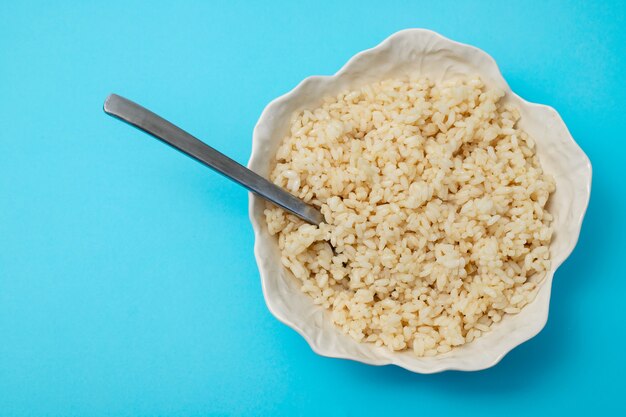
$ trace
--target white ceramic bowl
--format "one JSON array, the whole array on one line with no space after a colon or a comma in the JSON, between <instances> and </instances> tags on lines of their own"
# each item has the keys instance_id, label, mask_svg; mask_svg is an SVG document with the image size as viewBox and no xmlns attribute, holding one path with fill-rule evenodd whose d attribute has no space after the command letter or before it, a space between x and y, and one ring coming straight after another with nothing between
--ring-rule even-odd
<instances>
[{"instance_id":1,"label":"white ceramic bowl","mask_svg":"<svg viewBox=\"0 0 626 417\"><path fill-rule=\"evenodd\" d=\"M537 334L547 321L552 280L555 270L569 256L576 244L590 195L591 179L591 162L573 139L558 113L551 107L527 102L511 91L493 59L482 50L447 39L431 31L419 29L408 29L394 34L374 48L359 53L333 76L315 76L307 78L291 91L271 102L264 110L255 128L249 168L264 176L268 177L276 150L287 132L291 114L295 111L320 105L323 97L409 72L418 71L436 81L460 74L480 76L487 86L503 88L506 92L505 101L517 106L521 113L520 126L536 140L537 152L544 170L553 175L556 181L556 191L551 198L549 209L554 216L555 233L550 246L552 266L535 300L516 315L507 316L490 331L474 341L443 355L425 358L416 357L412 352L391 352L385 348L357 342L344 334L332 324L326 312L300 290L295 278L281 264L276 238L269 235L263 213L264 201L251 194L249 209L255 236L255 252L267 306L276 318L294 329L305 338L315 352L324 356L350 359L374 365L394 364L415 372L432 373L447 370L479 370L495 365L507 352Z\"/></svg>"}]
</instances>

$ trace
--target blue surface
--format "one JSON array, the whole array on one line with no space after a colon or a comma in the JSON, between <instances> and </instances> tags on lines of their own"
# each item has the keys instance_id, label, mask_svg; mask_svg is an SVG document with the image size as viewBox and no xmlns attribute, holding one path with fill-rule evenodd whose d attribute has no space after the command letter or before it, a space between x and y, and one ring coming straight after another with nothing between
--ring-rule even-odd
<instances>
[{"instance_id":1,"label":"blue surface","mask_svg":"<svg viewBox=\"0 0 626 417\"><path fill-rule=\"evenodd\" d=\"M624 414L625 335L624 214L626 207L624 172L625 134L626 7L624 2L549 2L536 4L493 2L457 5L447 1L406 3L387 0L373 3L316 1L297 6L291 2L211 4L207 2L3 2L0 6L0 416L310 415L315 416L426 415L536 416L545 414ZM243 190L154 140L102 114L102 103L109 91L125 95L164 115L239 161L248 161L253 126L265 105L309 75L333 73L356 52L374 46L396 30L424 26L456 40L478 46L493 55L513 89L526 99L555 106L594 165L593 195L577 249L555 276L549 323L537 337L514 350L497 367L477 373L450 372L429 376L412 374L396 367L377 367L316 356L299 335L274 319L265 307L253 254L253 237L247 216L247 195Z\"/></svg>"}]
</instances>

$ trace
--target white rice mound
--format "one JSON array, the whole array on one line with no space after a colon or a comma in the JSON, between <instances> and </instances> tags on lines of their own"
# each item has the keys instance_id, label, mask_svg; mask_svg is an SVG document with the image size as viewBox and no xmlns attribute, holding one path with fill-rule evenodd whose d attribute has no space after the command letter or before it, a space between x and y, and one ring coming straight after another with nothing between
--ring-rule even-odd
<instances>
[{"instance_id":1,"label":"white rice mound","mask_svg":"<svg viewBox=\"0 0 626 417\"><path fill-rule=\"evenodd\" d=\"M265 211L269 232L277 236L284 266L290 270L313 301L329 310L334 324L358 341L383 345L394 351L411 349L417 356L434 356L478 338L507 314L515 314L533 299L550 265L551 216L546 210L546 202L555 188L554 180L542 171L532 139L515 125L520 116L517 109L499 103L505 92L487 88L479 78L464 78L435 83L417 76L382 81L326 99L321 107L293 114L290 131L278 150L271 180L320 209L326 221L317 228L270 204Z\"/></svg>"}]
</instances>

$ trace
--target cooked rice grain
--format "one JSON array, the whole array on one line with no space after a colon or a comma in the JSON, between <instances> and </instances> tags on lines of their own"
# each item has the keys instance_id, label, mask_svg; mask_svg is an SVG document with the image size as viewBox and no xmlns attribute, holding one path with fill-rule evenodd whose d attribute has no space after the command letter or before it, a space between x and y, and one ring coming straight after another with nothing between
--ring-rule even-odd
<instances>
[{"instance_id":1,"label":"cooked rice grain","mask_svg":"<svg viewBox=\"0 0 626 417\"><path fill-rule=\"evenodd\" d=\"M416 76L379 82L326 99L321 107L293 115L290 132L279 147L271 179L302 199L320 208L327 222L315 227L269 204L265 212L270 233L277 235L283 264L300 281L302 290L331 312L330 317L339 328L357 340L383 345L395 351L411 349L419 356L438 355L478 338L508 314L515 314L533 299L546 271L550 269L549 250L551 216L544 207L555 187L554 179L542 172L531 138L516 126L520 113L513 107L498 103L505 93L486 87L479 78L458 79L437 83Z\"/></svg>"}]
</instances>

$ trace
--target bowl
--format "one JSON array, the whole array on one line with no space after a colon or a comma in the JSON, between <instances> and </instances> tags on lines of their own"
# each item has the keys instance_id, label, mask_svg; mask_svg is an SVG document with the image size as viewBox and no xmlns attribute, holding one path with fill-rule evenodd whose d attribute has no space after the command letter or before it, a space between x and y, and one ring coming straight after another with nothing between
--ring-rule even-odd
<instances>
[{"instance_id":1,"label":"bowl","mask_svg":"<svg viewBox=\"0 0 626 417\"><path fill-rule=\"evenodd\" d=\"M432 373L447 370L481 370L495 365L513 348L535 336L545 325L548 315L552 280L556 270L571 253L577 242L583 218L589 201L591 184L591 163L574 140L557 112L548 106L527 102L510 90L493 58L478 48L452 41L432 31L420 29L409 29L395 33L377 46L356 54L333 76L314 76L307 78L288 93L272 101L264 110L254 130L252 153L247 167L268 178L277 148L288 131L291 114L295 111L319 106L324 96L335 95L343 90L356 88L366 84L416 71L436 81L459 75L479 75L488 87L499 87L507 93L502 101L519 107L521 118L518 124L536 141L536 150L543 168L555 177L556 189L549 203L549 210L554 216L553 226L555 231L550 246L552 265L535 299L515 315L508 315L480 338L444 354L432 357L417 357L411 351L394 352L382 347L355 341L333 325L327 312L301 291L295 278L281 263L276 237L269 234L263 212L265 202L260 198L250 193L249 212L255 236L255 254L267 306L275 317L301 334L315 352L323 356L349 359L373 365L393 364L418 373Z\"/></svg>"}]
</instances>

